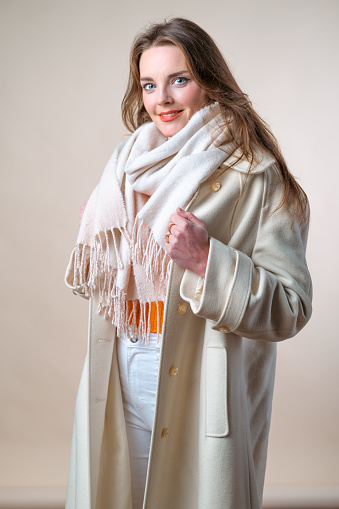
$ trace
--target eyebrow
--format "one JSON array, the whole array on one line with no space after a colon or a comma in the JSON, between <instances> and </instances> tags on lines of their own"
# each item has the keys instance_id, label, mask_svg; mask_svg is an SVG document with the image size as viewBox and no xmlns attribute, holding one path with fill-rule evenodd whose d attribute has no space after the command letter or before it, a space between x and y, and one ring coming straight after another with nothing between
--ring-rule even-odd
<instances>
[{"instance_id":1,"label":"eyebrow","mask_svg":"<svg viewBox=\"0 0 339 509\"><path fill-rule=\"evenodd\" d=\"M186 70L183 70L176 72L169 75L168 74L168 78L172 78L181 74L187 73L190 71ZM140 77L140 81L154 81L152 77Z\"/></svg>"}]
</instances>

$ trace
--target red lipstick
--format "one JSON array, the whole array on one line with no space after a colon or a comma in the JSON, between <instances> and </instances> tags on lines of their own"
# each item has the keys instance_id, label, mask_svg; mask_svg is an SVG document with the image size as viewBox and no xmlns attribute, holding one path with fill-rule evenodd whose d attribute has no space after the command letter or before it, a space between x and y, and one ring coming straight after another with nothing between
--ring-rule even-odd
<instances>
[{"instance_id":1,"label":"red lipstick","mask_svg":"<svg viewBox=\"0 0 339 509\"><path fill-rule=\"evenodd\" d=\"M159 114L160 118L163 122L168 122L173 120L179 116L182 112L184 110L169 110L171 111L162 112Z\"/></svg>"}]
</instances>

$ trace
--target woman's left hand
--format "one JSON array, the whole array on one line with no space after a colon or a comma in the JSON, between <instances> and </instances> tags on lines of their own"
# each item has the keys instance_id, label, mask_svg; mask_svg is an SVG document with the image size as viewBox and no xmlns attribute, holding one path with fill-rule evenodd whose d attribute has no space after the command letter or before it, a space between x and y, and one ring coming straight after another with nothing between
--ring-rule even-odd
<instances>
[{"instance_id":1,"label":"woman's left hand","mask_svg":"<svg viewBox=\"0 0 339 509\"><path fill-rule=\"evenodd\" d=\"M188 269L204 277L205 275L209 251L209 238L206 225L202 222L193 214L178 208L176 212L169 217L169 233L166 239L166 248L167 252L173 261L183 268Z\"/></svg>"}]
</instances>

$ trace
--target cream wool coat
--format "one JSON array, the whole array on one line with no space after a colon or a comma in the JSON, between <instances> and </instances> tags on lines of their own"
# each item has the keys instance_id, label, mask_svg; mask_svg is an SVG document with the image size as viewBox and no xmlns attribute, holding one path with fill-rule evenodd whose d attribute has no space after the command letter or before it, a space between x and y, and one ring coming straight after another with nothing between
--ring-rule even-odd
<instances>
[{"instance_id":1,"label":"cream wool coat","mask_svg":"<svg viewBox=\"0 0 339 509\"><path fill-rule=\"evenodd\" d=\"M261 508L276 359L276 342L292 337L307 323L311 314L311 281L305 259L307 225L302 227L296 222L291 228L291 219L285 207L274 212L280 201L282 187L272 160L267 156L251 173L238 204L237 200L248 166L246 162L238 163L233 169L217 168L213 176L201 186L187 208L206 224L210 237L210 251L202 295L196 294L198 275L172 264L165 308L163 338L156 407L144 504L144 509L257 509ZM66 509L132 509L128 451L116 353L115 327L96 313L97 303L94 297L90 303L88 352L81 379L76 405ZM69 286L74 285L72 272L69 268L65 279ZM74 288L75 292L81 294L81 288Z\"/></svg>"}]
</instances>

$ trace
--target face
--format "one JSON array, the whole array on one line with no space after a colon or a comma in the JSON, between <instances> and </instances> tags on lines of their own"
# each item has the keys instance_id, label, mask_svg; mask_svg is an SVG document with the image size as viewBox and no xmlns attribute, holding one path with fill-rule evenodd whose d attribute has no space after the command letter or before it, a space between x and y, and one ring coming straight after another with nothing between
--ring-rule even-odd
<instances>
[{"instance_id":1,"label":"face","mask_svg":"<svg viewBox=\"0 0 339 509\"><path fill-rule=\"evenodd\" d=\"M140 80L143 92L143 99L144 105L150 117L164 136L170 137L177 133L186 125L193 114L207 104L206 95L189 73L184 54L176 45L152 47L143 52L140 59Z\"/></svg>"}]
</instances>

